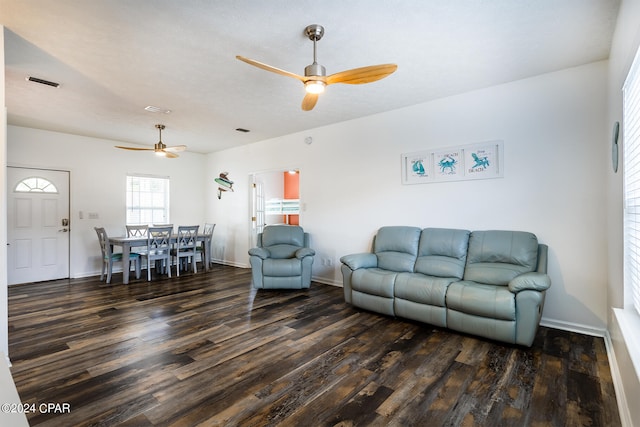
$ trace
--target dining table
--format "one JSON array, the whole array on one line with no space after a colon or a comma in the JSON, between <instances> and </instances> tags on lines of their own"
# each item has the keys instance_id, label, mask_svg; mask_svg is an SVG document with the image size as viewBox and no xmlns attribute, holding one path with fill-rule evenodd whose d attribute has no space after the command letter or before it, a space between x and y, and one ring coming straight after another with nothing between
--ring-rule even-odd
<instances>
[{"instance_id":1,"label":"dining table","mask_svg":"<svg viewBox=\"0 0 640 427\"><path fill-rule=\"evenodd\" d=\"M112 249L117 246L122 247L122 256L124 260L128 259L131 252L131 248L136 247L147 247L147 237L143 236L136 236L132 237L128 236L121 236L119 237L109 237L108 240ZM203 262L205 271L208 271L211 258L210 250L211 240L211 236L203 233L198 233L195 239L199 242L204 242ZM128 284L129 282L130 268L123 268L123 284ZM170 241L172 244L176 244L178 236L177 234L172 234Z\"/></svg>"}]
</instances>

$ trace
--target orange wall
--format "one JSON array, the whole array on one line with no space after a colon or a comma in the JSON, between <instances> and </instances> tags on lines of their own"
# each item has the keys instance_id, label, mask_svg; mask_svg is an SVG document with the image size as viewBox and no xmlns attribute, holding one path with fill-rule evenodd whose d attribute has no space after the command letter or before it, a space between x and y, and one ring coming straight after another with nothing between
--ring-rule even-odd
<instances>
[{"instance_id":1,"label":"orange wall","mask_svg":"<svg viewBox=\"0 0 640 427\"><path fill-rule=\"evenodd\" d=\"M284 172L284 199L299 199L299 172L292 174L288 172ZM289 224L294 225L299 225L299 215L289 215Z\"/></svg>"}]
</instances>

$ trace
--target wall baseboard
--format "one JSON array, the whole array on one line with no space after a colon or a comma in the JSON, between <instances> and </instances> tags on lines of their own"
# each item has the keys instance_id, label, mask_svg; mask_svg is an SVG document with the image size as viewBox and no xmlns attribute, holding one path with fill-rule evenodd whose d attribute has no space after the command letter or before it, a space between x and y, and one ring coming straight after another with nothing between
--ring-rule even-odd
<instances>
[{"instance_id":1,"label":"wall baseboard","mask_svg":"<svg viewBox=\"0 0 640 427\"><path fill-rule=\"evenodd\" d=\"M602 328L581 324L576 323L557 320L543 317L540 322L540 325L545 327L579 333L581 334L600 337L604 337L607 332L606 328L602 327Z\"/></svg>"},{"instance_id":2,"label":"wall baseboard","mask_svg":"<svg viewBox=\"0 0 640 427\"><path fill-rule=\"evenodd\" d=\"M342 283L335 280L319 277L314 276L313 278L312 276L312 281L323 284L339 287L343 287Z\"/></svg>"}]
</instances>

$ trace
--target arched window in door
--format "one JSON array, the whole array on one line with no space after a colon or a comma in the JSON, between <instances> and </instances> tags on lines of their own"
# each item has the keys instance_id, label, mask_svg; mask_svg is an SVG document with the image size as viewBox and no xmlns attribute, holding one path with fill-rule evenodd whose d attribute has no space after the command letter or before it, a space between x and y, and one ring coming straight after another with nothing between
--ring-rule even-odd
<instances>
[{"instance_id":1,"label":"arched window in door","mask_svg":"<svg viewBox=\"0 0 640 427\"><path fill-rule=\"evenodd\" d=\"M30 177L24 179L18 183L14 189L14 192L29 192L36 193L34 192L47 193L58 193L58 190L54 184L48 180L44 178L40 177Z\"/></svg>"}]
</instances>

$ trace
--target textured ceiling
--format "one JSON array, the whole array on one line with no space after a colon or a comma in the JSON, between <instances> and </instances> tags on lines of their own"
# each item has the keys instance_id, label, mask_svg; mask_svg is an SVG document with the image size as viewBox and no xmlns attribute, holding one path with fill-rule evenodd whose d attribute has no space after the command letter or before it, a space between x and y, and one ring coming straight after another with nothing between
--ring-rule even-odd
<instances>
[{"instance_id":1,"label":"textured ceiling","mask_svg":"<svg viewBox=\"0 0 640 427\"><path fill-rule=\"evenodd\" d=\"M0 23L5 26L6 105L10 124L147 145L157 142L156 122L167 125L162 138L167 145L187 144L189 151L206 153L420 103L430 100L608 58L619 0L402 0L270 0L227 1L163 0L0 0ZM239 54L301 75L313 60L313 44L302 32L308 24L322 24L326 35L318 43L318 62L326 67L328 74L352 68L383 63L398 63L398 71L385 79L365 85L331 85L320 98L314 110L306 113L299 108L305 91L300 81L255 68L234 58ZM26 81L27 75L61 83L60 88L54 88ZM170 110L170 114L145 112L148 104ZM236 128L250 129L249 133L237 133Z\"/></svg>"}]
</instances>

